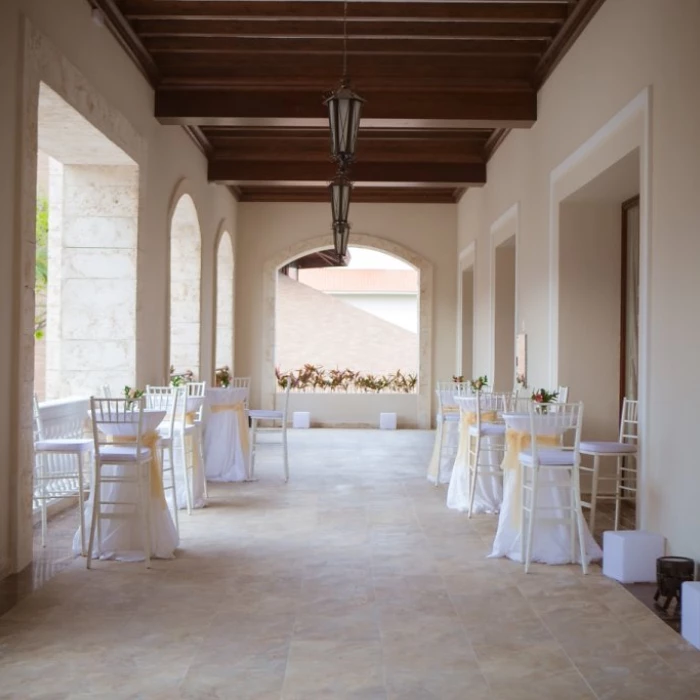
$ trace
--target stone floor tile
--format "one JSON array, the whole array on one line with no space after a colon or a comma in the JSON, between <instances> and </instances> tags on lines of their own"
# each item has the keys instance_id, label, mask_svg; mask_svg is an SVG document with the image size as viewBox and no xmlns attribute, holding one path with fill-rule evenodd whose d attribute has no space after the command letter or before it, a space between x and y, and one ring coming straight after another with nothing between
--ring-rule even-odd
<instances>
[{"instance_id":1,"label":"stone floor tile","mask_svg":"<svg viewBox=\"0 0 700 700\"><path fill-rule=\"evenodd\" d=\"M616 582L602 576L597 566L585 578L577 566L534 566L528 576L515 561L487 558L496 525L495 516L468 517L445 508L445 487L431 487L424 478L434 435L420 431L290 430L290 483L282 483L278 450L260 451L256 483L210 484L210 506L180 517L182 544L174 560L154 561L151 569L118 562L99 562L94 570L69 557L75 512L50 523L50 537L64 537L47 548L44 569L40 550L33 571L0 585L0 676L0 699L85 700L209 700L559 700L685 700L699 697L700 655Z\"/></svg>"}]
</instances>

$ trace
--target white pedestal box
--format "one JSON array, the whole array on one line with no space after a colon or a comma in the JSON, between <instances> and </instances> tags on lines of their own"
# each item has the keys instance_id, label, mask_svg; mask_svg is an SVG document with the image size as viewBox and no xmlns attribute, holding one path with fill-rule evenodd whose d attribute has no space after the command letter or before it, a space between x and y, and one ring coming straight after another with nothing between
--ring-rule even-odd
<instances>
[{"instance_id":1,"label":"white pedestal box","mask_svg":"<svg viewBox=\"0 0 700 700\"><path fill-rule=\"evenodd\" d=\"M305 412L297 411L293 413L293 418L292 427L295 428L307 429L310 428L310 412Z\"/></svg>"},{"instance_id":2,"label":"white pedestal box","mask_svg":"<svg viewBox=\"0 0 700 700\"><path fill-rule=\"evenodd\" d=\"M395 430L397 427L397 413L380 413L379 428L385 430Z\"/></svg>"},{"instance_id":3,"label":"white pedestal box","mask_svg":"<svg viewBox=\"0 0 700 700\"><path fill-rule=\"evenodd\" d=\"M683 638L695 647L700 649L700 581L682 582L681 599L682 603L681 614L681 633Z\"/></svg>"},{"instance_id":4,"label":"white pedestal box","mask_svg":"<svg viewBox=\"0 0 700 700\"><path fill-rule=\"evenodd\" d=\"M606 531L603 535L603 574L622 583L651 582L656 582L656 562L657 558L664 556L665 541L663 536L654 533L633 530L635 531Z\"/></svg>"}]
</instances>

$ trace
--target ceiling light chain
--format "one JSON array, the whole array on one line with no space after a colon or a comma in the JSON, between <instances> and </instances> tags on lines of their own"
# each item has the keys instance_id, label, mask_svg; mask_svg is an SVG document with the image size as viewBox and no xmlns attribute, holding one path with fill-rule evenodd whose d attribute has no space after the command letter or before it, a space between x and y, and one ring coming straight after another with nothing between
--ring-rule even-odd
<instances>
[{"instance_id":1,"label":"ceiling light chain","mask_svg":"<svg viewBox=\"0 0 700 700\"><path fill-rule=\"evenodd\" d=\"M328 109L331 144L331 158L339 165L335 179L329 185L333 218L333 236L336 253L342 258L347 254L347 244L350 228L348 221L348 214L352 184L349 179L350 168L355 158L355 151L364 100L351 90L347 67L347 0L344 3L343 26L343 71L340 86L325 102Z\"/></svg>"}]
</instances>

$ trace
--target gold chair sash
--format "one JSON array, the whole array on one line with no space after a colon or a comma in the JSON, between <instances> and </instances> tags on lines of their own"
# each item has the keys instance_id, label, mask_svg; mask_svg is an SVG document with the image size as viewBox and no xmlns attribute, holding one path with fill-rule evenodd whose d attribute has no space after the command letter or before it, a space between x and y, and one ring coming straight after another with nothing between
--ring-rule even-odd
<instances>
[{"instance_id":1,"label":"gold chair sash","mask_svg":"<svg viewBox=\"0 0 700 700\"><path fill-rule=\"evenodd\" d=\"M460 419L458 449L454 464L462 462L467 463L469 443L469 426L476 424L477 417L476 412L462 412ZM435 443L428 470L428 476L431 480L434 478L439 480L440 458L438 441L436 433ZM486 411L481 413L481 421L485 423L495 422L497 419L497 411Z\"/></svg>"},{"instance_id":2,"label":"gold chair sash","mask_svg":"<svg viewBox=\"0 0 700 700\"><path fill-rule=\"evenodd\" d=\"M156 499L160 502L162 507L167 507L165 499L162 478L162 471L157 443L160 437L156 431L148 431L142 435L141 442L142 446L147 448L151 451L150 470L150 491L151 497ZM111 442L117 444L135 444L136 440L135 436L111 436Z\"/></svg>"},{"instance_id":3,"label":"gold chair sash","mask_svg":"<svg viewBox=\"0 0 700 700\"><path fill-rule=\"evenodd\" d=\"M216 413L230 411L236 411L239 430L239 436L245 456L249 453L249 436L248 425L244 402L241 401L233 404L215 404L210 407L212 413Z\"/></svg>"},{"instance_id":4,"label":"gold chair sash","mask_svg":"<svg viewBox=\"0 0 700 700\"><path fill-rule=\"evenodd\" d=\"M511 519L513 524L519 526L522 504L522 470L519 460L519 454L531 445L531 431L520 431L513 429L506 429L506 449L501 467L504 472L510 472L510 478L514 480L514 484L512 492L513 498L513 506L511 510ZM561 438L557 435L537 435L537 447L556 448L561 445Z\"/></svg>"}]
</instances>

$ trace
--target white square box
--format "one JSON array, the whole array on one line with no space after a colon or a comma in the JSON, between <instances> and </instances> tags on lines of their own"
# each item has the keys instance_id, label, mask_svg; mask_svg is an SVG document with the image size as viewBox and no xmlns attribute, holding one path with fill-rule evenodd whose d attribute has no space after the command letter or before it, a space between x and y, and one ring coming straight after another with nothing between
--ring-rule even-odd
<instances>
[{"instance_id":1,"label":"white square box","mask_svg":"<svg viewBox=\"0 0 700 700\"><path fill-rule=\"evenodd\" d=\"M310 428L310 412L303 412L297 411L293 413L293 418L292 427L295 428L307 429Z\"/></svg>"},{"instance_id":2,"label":"white square box","mask_svg":"<svg viewBox=\"0 0 700 700\"><path fill-rule=\"evenodd\" d=\"M397 413L380 413L379 428L385 430L395 430L397 427Z\"/></svg>"},{"instance_id":3,"label":"white square box","mask_svg":"<svg viewBox=\"0 0 700 700\"><path fill-rule=\"evenodd\" d=\"M656 560L664 555L665 538L661 535L644 531L606 531L603 535L603 574L624 583L647 582L656 582Z\"/></svg>"},{"instance_id":4,"label":"white square box","mask_svg":"<svg viewBox=\"0 0 700 700\"><path fill-rule=\"evenodd\" d=\"M700 649L700 582L682 582L681 599L682 603L681 614L681 633L683 638L695 647Z\"/></svg>"}]
</instances>

